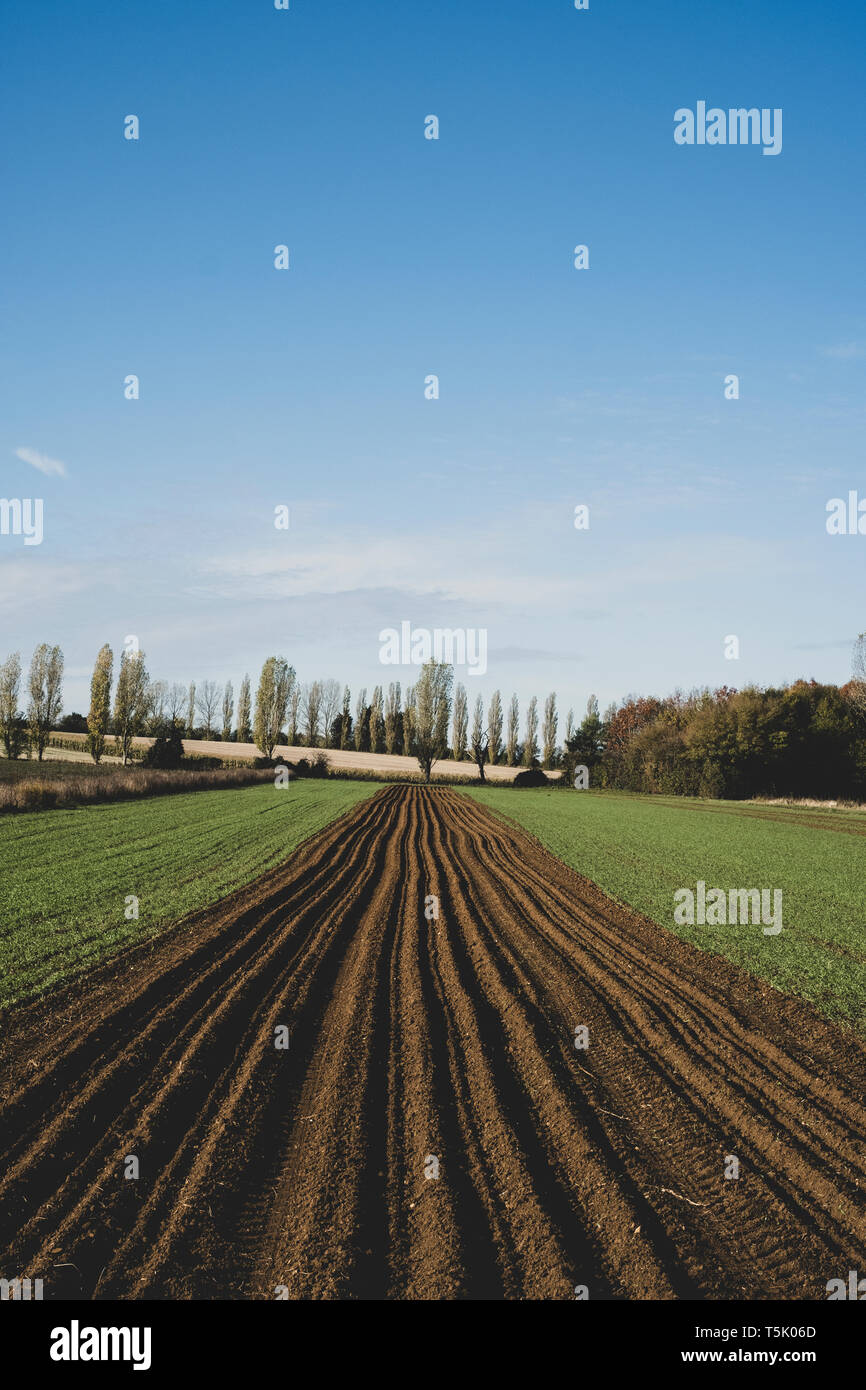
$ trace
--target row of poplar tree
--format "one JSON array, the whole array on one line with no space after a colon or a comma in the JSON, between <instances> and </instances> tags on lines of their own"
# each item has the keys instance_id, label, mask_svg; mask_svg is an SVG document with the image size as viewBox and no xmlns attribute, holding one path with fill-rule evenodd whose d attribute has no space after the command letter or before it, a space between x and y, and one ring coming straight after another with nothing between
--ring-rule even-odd
<instances>
[{"instance_id":1,"label":"row of poplar tree","mask_svg":"<svg viewBox=\"0 0 866 1390\"><path fill-rule=\"evenodd\" d=\"M479 693L472 702L462 682L452 690L453 669L444 663L428 662L404 692L399 681L360 690L353 703L350 688L332 679L298 683L295 670L283 657L273 656L264 661L254 702L248 674L240 682L236 698L232 682L171 683L150 679L143 651L124 646L115 682L113 650L106 643L97 654L91 681L90 707L87 716L68 716L63 727L86 729L88 750L98 763L112 738L124 762L128 761L135 736L164 736L173 731L189 738L255 743L264 756L271 758L278 744L419 756L423 767L428 756L487 764L555 768L559 763L557 696L551 691L540 708L537 697L530 698L522 720L518 696L513 693L506 707L497 689L486 703ZM27 747L41 760L50 735L60 722L64 660L60 647L42 644L34 650L25 688L26 710L22 710L22 671L20 653L11 654L0 666L0 731L8 757L17 757ZM565 730L566 741L574 734L573 714L569 710Z\"/></svg>"}]
</instances>

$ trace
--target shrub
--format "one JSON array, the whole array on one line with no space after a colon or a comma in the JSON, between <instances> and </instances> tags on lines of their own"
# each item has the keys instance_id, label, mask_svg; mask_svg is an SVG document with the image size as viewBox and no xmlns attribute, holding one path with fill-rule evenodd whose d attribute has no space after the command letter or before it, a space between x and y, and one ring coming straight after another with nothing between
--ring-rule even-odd
<instances>
[{"instance_id":1,"label":"shrub","mask_svg":"<svg viewBox=\"0 0 866 1390\"><path fill-rule=\"evenodd\" d=\"M329 766L327 757L324 752L320 751L311 759L302 758L293 765L295 774L299 777L323 778L328 776Z\"/></svg>"},{"instance_id":2,"label":"shrub","mask_svg":"<svg viewBox=\"0 0 866 1390\"><path fill-rule=\"evenodd\" d=\"M66 715L57 722L57 730L63 732L71 732L87 734L88 730L87 718L76 711Z\"/></svg>"},{"instance_id":3,"label":"shrub","mask_svg":"<svg viewBox=\"0 0 866 1390\"><path fill-rule=\"evenodd\" d=\"M535 768L527 769L517 774L513 780L512 785L516 787L538 787L550 785L551 781L541 769Z\"/></svg>"},{"instance_id":4,"label":"shrub","mask_svg":"<svg viewBox=\"0 0 866 1390\"><path fill-rule=\"evenodd\" d=\"M160 733L146 751L142 760L143 767L154 768L171 769L180 767L184 758L183 744L180 732L177 728L173 728L169 733Z\"/></svg>"}]
</instances>

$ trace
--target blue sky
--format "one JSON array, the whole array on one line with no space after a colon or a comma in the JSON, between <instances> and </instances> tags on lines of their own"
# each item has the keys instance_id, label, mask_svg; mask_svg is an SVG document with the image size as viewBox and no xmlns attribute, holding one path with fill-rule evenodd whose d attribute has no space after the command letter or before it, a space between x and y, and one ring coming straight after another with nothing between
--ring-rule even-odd
<instances>
[{"instance_id":1,"label":"blue sky","mask_svg":"<svg viewBox=\"0 0 866 1390\"><path fill-rule=\"evenodd\" d=\"M9 216L3 241L2 496L44 498L45 538L39 547L0 535L0 654L56 640L67 655L66 709L84 709L96 649L136 633L155 678L238 680L274 651L288 656L302 680L335 675L355 688L415 673L378 664L380 629L412 625L488 629L488 673L469 688L559 695L561 708L696 685L849 677L851 642L866 625L863 577L866 537L826 535L826 501L866 487L863 448L866 319L863 267L866 12L859 3L591 3L584 13L565 0L360 3L295 0L281 13L267 0L145 0L135 5L50 2L7 9L3 23L2 176ZM675 109L708 105L783 108L783 153L768 159L758 147L677 147L673 139ZM63 463L64 474L46 474L16 455L21 448ZM590 505L590 531L573 529L575 504ZM274 246L290 246L291 270L274 270ZM590 246L590 269L573 269L575 244ZM291 507L290 531L274 530L276 505ZM740 400L724 400L726 374L740 376ZM739 635L741 660L724 660L726 635ZM122 138L126 115L139 115L140 140ZM123 399L127 374L140 376L140 400ZM439 375L440 400L424 400L424 379ZM439 116L440 140L424 139L426 115Z\"/></svg>"}]
</instances>

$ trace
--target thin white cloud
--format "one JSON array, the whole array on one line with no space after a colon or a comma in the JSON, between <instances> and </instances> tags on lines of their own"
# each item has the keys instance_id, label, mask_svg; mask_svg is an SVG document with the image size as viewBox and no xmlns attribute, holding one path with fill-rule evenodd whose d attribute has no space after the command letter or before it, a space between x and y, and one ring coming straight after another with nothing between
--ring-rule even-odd
<instances>
[{"instance_id":1,"label":"thin white cloud","mask_svg":"<svg viewBox=\"0 0 866 1390\"><path fill-rule=\"evenodd\" d=\"M57 609L61 598L68 598L91 589L105 590L108 571L102 570L95 572L88 567L72 563L46 563L38 546L19 558L4 558L0 571L0 612L6 611L19 615L33 613L41 620L45 613Z\"/></svg>"},{"instance_id":2,"label":"thin white cloud","mask_svg":"<svg viewBox=\"0 0 866 1390\"><path fill-rule=\"evenodd\" d=\"M826 346L819 349L820 354L825 357L840 360L849 360L866 356L866 347L856 342Z\"/></svg>"},{"instance_id":3,"label":"thin white cloud","mask_svg":"<svg viewBox=\"0 0 866 1390\"><path fill-rule=\"evenodd\" d=\"M42 473L48 476L66 476L67 471L65 464L61 461L50 457L28 447L20 447L15 450L16 455L19 459L32 466Z\"/></svg>"},{"instance_id":4,"label":"thin white cloud","mask_svg":"<svg viewBox=\"0 0 866 1390\"><path fill-rule=\"evenodd\" d=\"M480 532L389 539L386 546L380 537L332 532L326 542L292 543L285 553L274 547L226 553L199 561L193 572L191 593L212 599L275 600L355 593L386 595L390 606L396 593L439 601L550 613L565 604L588 600L607 603L612 595L694 586L696 574L706 578L727 574L735 562L742 572L761 574L771 559L767 540L724 535L690 536L662 549L655 540L608 547L603 557L594 551L592 561L581 562L581 550L567 544L572 531L557 540L545 516L538 517L535 537L526 521L533 508L527 507L511 528L501 524ZM780 571L795 568L781 546L775 546L775 564Z\"/></svg>"}]
</instances>

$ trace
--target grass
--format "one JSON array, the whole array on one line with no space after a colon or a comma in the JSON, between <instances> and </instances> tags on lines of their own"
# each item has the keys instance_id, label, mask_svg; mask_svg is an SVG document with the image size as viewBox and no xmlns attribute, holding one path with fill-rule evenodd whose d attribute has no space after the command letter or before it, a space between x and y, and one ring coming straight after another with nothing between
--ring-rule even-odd
<instances>
[{"instance_id":1,"label":"grass","mask_svg":"<svg viewBox=\"0 0 866 1390\"><path fill-rule=\"evenodd\" d=\"M229 768L197 768L193 762L172 770L153 769L132 764L125 767L115 764L99 765L57 760L12 762L4 759L0 763L0 813L15 813L53 809L57 807L129 799L245 785L273 780L273 771L248 766Z\"/></svg>"},{"instance_id":2,"label":"grass","mask_svg":"<svg viewBox=\"0 0 866 1390\"><path fill-rule=\"evenodd\" d=\"M138 942L188 914L207 907L291 856L302 842L376 791L376 784L299 780L280 790L269 784L0 817L0 1009L33 997L130 944ZM125 920L126 898L132 894L139 899L139 920Z\"/></svg>"},{"instance_id":3,"label":"grass","mask_svg":"<svg viewBox=\"0 0 866 1390\"><path fill-rule=\"evenodd\" d=\"M51 780L57 778L67 779L81 776L83 769L89 775L106 778L113 774L116 765L108 763L93 764L89 759L85 764L79 760L44 759L41 763L35 759L22 759L13 760L0 756L0 784L9 782L27 780Z\"/></svg>"},{"instance_id":4,"label":"grass","mask_svg":"<svg viewBox=\"0 0 866 1390\"><path fill-rule=\"evenodd\" d=\"M718 953L781 990L809 1000L826 1016L866 1031L866 813L853 810L824 810L632 795L627 793L491 788L466 793L526 829L556 856L610 894L701 949ZM764 935L760 926L688 926L674 923L674 893L685 886L694 890L699 879L710 888L777 888L783 891L783 930L777 936Z\"/></svg>"}]
</instances>

